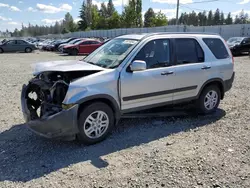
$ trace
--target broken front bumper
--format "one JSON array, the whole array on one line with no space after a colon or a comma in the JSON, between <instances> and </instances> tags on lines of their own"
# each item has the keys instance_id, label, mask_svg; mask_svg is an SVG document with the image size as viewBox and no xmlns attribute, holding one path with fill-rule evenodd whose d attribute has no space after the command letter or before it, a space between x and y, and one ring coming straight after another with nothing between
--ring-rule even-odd
<instances>
[{"instance_id":1,"label":"broken front bumper","mask_svg":"<svg viewBox=\"0 0 250 188\"><path fill-rule=\"evenodd\" d=\"M22 113L23 111L24 118L29 129L36 133L36 134L49 138L54 138L71 136L75 135L78 131L77 121L77 117L78 105L76 105L71 108L67 110L63 110L46 118L44 118L33 120L31 118L31 113L29 109L28 110L26 95L27 90L27 86L23 84L23 87L21 97Z\"/></svg>"}]
</instances>

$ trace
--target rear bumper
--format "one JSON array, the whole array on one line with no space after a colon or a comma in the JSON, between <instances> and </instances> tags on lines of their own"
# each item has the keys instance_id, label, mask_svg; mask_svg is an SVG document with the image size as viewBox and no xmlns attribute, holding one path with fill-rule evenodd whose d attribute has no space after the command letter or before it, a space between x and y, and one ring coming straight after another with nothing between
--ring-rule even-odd
<instances>
[{"instance_id":1,"label":"rear bumper","mask_svg":"<svg viewBox=\"0 0 250 188\"><path fill-rule=\"evenodd\" d=\"M228 80L225 81L225 83L224 88L225 92L229 91L232 87L234 80L235 76L235 72L234 71L232 77Z\"/></svg>"},{"instance_id":2,"label":"rear bumper","mask_svg":"<svg viewBox=\"0 0 250 188\"><path fill-rule=\"evenodd\" d=\"M57 138L71 136L75 135L78 131L77 121L77 117L78 105L76 105L71 108L67 110L63 110L57 113L46 118L32 120L32 115L29 109L28 108L26 96L27 87L28 86L24 85L22 91L21 100L22 110L27 127L33 132L41 136L48 138Z\"/></svg>"}]
</instances>

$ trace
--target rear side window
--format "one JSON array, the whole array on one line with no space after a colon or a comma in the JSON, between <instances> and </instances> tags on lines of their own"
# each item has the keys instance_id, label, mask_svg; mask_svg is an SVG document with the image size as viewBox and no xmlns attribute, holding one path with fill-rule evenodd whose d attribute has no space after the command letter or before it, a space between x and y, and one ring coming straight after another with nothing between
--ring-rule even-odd
<instances>
[{"instance_id":1,"label":"rear side window","mask_svg":"<svg viewBox=\"0 0 250 188\"><path fill-rule=\"evenodd\" d=\"M224 44L220 39L214 38L203 38L203 40L214 55L217 59L225 59L229 57L230 57L226 48Z\"/></svg>"},{"instance_id":2,"label":"rear side window","mask_svg":"<svg viewBox=\"0 0 250 188\"><path fill-rule=\"evenodd\" d=\"M202 49L198 43L195 39L185 38L181 38L183 39L175 39L176 56L177 60L177 64L181 64L196 63L204 62L204 53Z\"/></svg>"}]
</instances>

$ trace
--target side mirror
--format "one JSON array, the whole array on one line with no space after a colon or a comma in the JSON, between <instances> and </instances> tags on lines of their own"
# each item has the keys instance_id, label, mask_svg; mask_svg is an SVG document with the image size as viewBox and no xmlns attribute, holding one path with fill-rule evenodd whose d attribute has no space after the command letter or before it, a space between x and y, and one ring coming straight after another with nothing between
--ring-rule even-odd
<instances>
[{"instance_id":1,"label":"side mirror","mask_svg":"<svg viewBox=\"0 0 250 188\"><path fill-rule=\"evenodd\" d=\"M135 60L130 66L130 71L132 72L137 71L141 71L146 70L146 62L145 61Z\"/></svg>"}]
</instances>

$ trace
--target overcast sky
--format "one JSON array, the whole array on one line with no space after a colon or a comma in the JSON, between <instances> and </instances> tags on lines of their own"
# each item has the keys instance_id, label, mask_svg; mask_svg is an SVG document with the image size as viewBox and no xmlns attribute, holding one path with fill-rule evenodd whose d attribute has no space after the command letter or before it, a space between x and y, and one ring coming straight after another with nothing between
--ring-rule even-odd
<instances>
[{"instance_id":1,"label":"overcast sky","mask_svg":"<svg viewBox=\"0 0 250 188\"><path fill-rule=\"evenodd\" d=\"M22 23L26 26L29 22L32 24L45 25L49 25L53 24L57 20L62 20L66 12L70 12L76 21L77 21L79 14L79 9L82 3L82 0L39 0L0 0L0 30L4 31L4 30L8 29L12 32L16 28L20 28ZM233 15L238 14L243 8L246 13L250 14L250 0L180 0L180 12L189 12L193 10L197 12L204 10L216 10L217 7L225 13L232 12ZM169 18L175 17L176 5L176 0L142 0L143 8L144 13L150 6L156 11L161 10ZM128 0L113 0L116 9L120 12L122 11L122 4L126 4ZM93 3L99 6L102 2L106 2L109 0L93 0Z\"/></svg>"}]
</instances>

